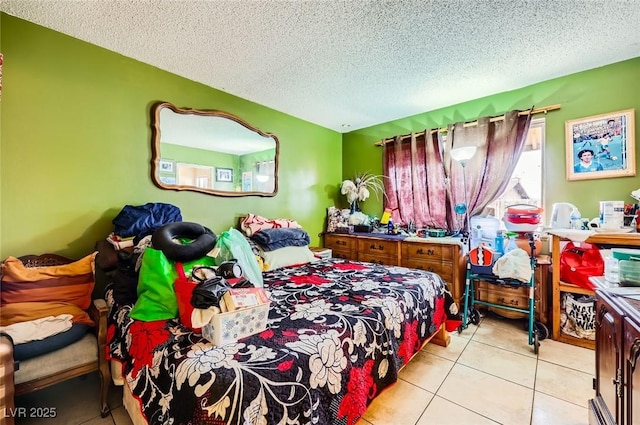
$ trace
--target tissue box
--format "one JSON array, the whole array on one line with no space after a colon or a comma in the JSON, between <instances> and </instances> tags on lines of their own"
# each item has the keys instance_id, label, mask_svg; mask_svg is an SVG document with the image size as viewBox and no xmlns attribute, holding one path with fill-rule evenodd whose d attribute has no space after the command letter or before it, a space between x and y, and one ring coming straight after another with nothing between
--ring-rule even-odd
<instances>
[{"instance_id":1,"label":"tissue box","mask_svg":"<svg viewBox=\"0 0 640 425\"><path fill-rule=\"evenodd\" d=\"M202 328L202 336L217 346L236 342L240 339L263 331L266 329L268 315L270 303L260 305L219 314L214 315L210 322Z\"/></svg>"}]
</instances>

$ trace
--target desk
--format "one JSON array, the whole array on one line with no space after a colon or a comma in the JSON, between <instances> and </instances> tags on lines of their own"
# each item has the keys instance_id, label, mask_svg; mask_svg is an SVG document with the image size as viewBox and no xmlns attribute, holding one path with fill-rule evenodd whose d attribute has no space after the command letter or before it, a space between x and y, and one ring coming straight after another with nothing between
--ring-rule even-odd
<instances>
[{"instance_id":1,"label":"desk","mask_svg":"<svg viewBox=\"0 0 640 425\"><path fill-rule=\"evenodd\" d=\"M592 231L587 231L563 229L551 229L547 231L553 237L551 250L552 252L552 339L562 342L580 346L591 349L595 349L595 340L582 339L561 333L560 324L561 305L562 297L561 293L565 292L591 296L595 296L595 292L564 282L560 280L560 254L561 250L560 243L562 241L586 242L606 247L640 247L640 234L636 233L599 233Z\"/></svg>"}]
</instances>

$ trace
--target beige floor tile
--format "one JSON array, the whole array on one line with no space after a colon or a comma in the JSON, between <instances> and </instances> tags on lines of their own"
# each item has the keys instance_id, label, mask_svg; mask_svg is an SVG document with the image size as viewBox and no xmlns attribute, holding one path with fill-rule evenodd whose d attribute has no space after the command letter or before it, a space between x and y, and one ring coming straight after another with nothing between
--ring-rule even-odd
<instances>
[{"instance_id":1,"label":"beige floor tile","mask_svg":"<svg viewBox=\"0 0 640 425\"><path fill-rule=\"evenodd\" d=\"M398 380L394 385L386 390L375 399L368 408L363 416L365 420L375 425L406 425L415 424L427 406L434 394L422 389L402 380Z\"/></svg>"},{"instance_id":2,"label":"beige floor tile","mask_svg":"<svg viewBox=\"0 0 640 425\"><path fill-rule=\"evenodd\" d=\"M477 342L472 340L468 345L460 357L458 363L471 367L510 381L534 389L536 365L537 361L535 358L520 354L497 347L492 346Z\"/></svg>"},{"instance_id":3,"label":"beige floor tile","mask_svg":"<svg viewBox=\"0 0 640 425\"><path fill-rule=\"evenodd\" d=\"M451 338L450 343L446 348L435 344L428 344L421 350L452 361L456 361L469 342L470 336L464 336L455 332L450 333Z\"/></svg>"},{"instance_id":4,"label":"beige floor tile","mask_svg":"<svg viewBox=\"0 0 640 425\"><path fill-rule=\"evenodd\" d=\"M595 351L590 349L563 343L551 340L548 341L544 340L544 349L540 348L539 359L541 360L578 370L586 373L595 374Z\"/></svg>"},{"instance_id":5,"label":"beige floor tile","mask_svg":"<svg viewBox=\"0 0 640 425\"><path fill-rule=\"evenodd\" d=\"M115 425L133 425L133 423L130 418L124 406L122 406L115 409L113 409L111 414L113 418ZM363 424L361 425L365 425L367 424Z\"/></svg>"},{"instance_id":6,"label":"beige floor tile","mask_svg":"<svg viewBox=\"0 0 640 425\"><path fill-rule=\"evenodd\" d=\"M457 363L451 371L438 392L437 395L466 408L485 417L500 423L512 425L529 425L532 405L533 390L525 387Z\"/></svg>"},{"instance_id":7,"label":"beige floor tile","mask_svg":"<svg viewBox=\"0 0 640 425\"><path fill-rule=\"evenodd\" d=\"M436 395L432 400L416 425L461 425L465 424L482 425L495 425L497 423L476 413L448 401Z\"/></svg>"},{"instance_id":8,"label":"beige floor tile","mask_svg":"<svg viewBox=\"0 0 640 425\"><path fill-rule=\"evenodd\" d=\"M524 330L521 320L503 319L498 319L491 316L483 318L472 338L472 341L480 342L514 352L532 357L536 357L533 350L533 346L528 344L528 332ZM541 342L540 350L544 349L545 340Z\"/></svg>"},{"instance_id":9,"label":"beige floor tile","mask_svg":"<svg viewBox=\"0 0 640 425\"><path fill-rule=\"evenodd\" d=\"M420 350L414 357L399 373L399 378L417 386L435 394L442 383L453 366L454 362Z\"/></svg>"},{"instance_id":10,"label":"beige floor tile","mask_svg":"<svg viewBox=\"0 0 640 425\"><path fill-rule=\"evenodd\" d=\"M587 406L587 400L595 396L595 392L592 388L592 380L594 375L563 367L543 361L538 362L535 390L554 397L585 407Z\"/></svg>"},{"instance_id":11,"label":"beige floor tile","mask_svg":"<svg viewBox=\"0 0 640 425\"><path fill-rule=\"evenodd\" d=\"M547 425L552 424L575 425L588 425L588 411L587 407L582 407L536 391L534 395L533 413L532 418L531 425Z\"/></svg>"}]
</instances>

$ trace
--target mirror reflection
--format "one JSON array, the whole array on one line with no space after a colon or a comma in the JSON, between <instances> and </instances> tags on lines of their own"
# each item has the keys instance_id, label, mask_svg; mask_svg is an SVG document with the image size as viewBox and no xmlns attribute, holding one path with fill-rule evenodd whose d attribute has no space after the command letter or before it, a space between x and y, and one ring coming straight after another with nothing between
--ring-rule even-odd
<instances>
[{"instance_id":1,"label":"mirror reflection","mask_svg":"<svg viewBox=\"0 0 640 425\"><path fill-rule=\"evenodd\" d=\"M153 140L152 177L155 184L161 188L175 190L189 190L223 196L274 196L277 192L278 156L279 145L276 136L261 131L235 116L224 112L179 108L166 102L155 104L153 111Z\"/></svg>"}]
</instances>

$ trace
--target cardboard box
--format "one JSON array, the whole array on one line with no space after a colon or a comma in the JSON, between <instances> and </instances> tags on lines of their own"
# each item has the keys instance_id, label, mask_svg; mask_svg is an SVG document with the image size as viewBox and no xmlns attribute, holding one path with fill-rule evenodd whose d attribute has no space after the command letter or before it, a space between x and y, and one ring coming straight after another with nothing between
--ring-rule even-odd
<instances>
[{"instance_id":1,"label":"cardboard box","mask_svg":"<svg viewBox=\"0 0 640 425\"><path fill-rule=\"evenodd\" d=\"M202 328L202 336L217 346L236 342L240 339L264 331L266 328L268 315L270 306L270 302L252 307L244 308L224 313L215 314L210 322Z\"/></svg>"},{"instance_id":2,"label":"cardboard box","mask_svg":"<svg viewBox=\"0 0 640 425\"><path fill-rule=\"evenodd\" d=\"M255 288L234 288L230 289L224 294L223 299L226 305L227 311L234 311L243 308L251 307L270 302L267 295L263 288L259 287Z\"/></svg>"}]
</instances>

